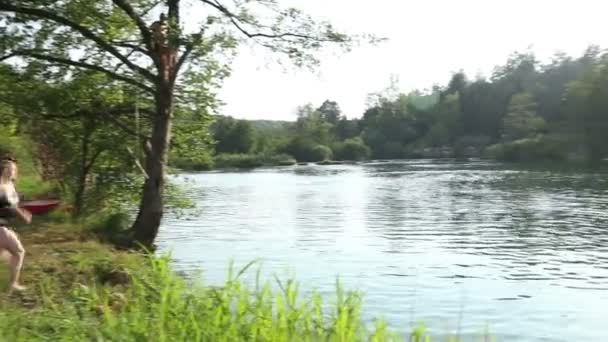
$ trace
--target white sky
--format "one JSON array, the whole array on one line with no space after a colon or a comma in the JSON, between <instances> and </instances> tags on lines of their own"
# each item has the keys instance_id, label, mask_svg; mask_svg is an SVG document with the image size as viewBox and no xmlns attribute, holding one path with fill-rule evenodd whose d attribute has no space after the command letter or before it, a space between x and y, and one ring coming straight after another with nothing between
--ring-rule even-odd
<instances>
[{"instance_id":1,"label":"white sky","mask_svg":"<svg viewBox=\"0 0 608 342\"><path fill-rule=\"evenodd\" d=\"M578 57L590 43L608 47L608 0L460 0L292 0L291 3L315 16L330 20L336 28L352 32L372 33L390 40L378 46L359 48L349 53L325 58L315 74L305 70L286 69L268 62L268 56L243 48L233 65L233 73L219 93L226 105L222 109L223 114L246 119L294 120L295 107L311 102L317 107L326 99L336 100L348 117L360 117L364 111L367 94L387 88L392 74L398 76L400 89L405 92L415 89L429 88L434 84L446 84L452 72L463 69L471 78L480 73L488 76L494 66L504 63L511 52L525 50L530 46L540 59L545 60L559 50Z\"/></svg>"}]
</instances>

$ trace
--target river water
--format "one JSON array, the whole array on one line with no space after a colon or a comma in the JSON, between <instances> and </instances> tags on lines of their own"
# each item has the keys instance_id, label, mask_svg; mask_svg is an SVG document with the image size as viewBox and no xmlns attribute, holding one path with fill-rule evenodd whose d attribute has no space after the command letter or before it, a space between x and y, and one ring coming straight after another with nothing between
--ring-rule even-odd
<instances>
[{"instance_id":1,"label":"river water","mask_svg":"<svg viewBox=\"0 0 608 342\"><path fill-rule=\"evenodd\" d=\"M357 289L363 292L365 318L383 317L395 328L404 331L423 321L435 336L458 333L467 340L482 335L486 328L501 341L608 341L608 173L585 170L528 169L481 161L468 162L419 160L330 166L299 166L238 172L213 172L179 175L176 179L197 204L197 209L184 215L168 215L158 237L160 252L171 252L176 268L185 273L203 269L203 278L207 283L222 284L231 260L238 266L259 258L266 279L296 277L302 288L332 294L337 275L347 289Z\"/></svg>"}]
</instances>

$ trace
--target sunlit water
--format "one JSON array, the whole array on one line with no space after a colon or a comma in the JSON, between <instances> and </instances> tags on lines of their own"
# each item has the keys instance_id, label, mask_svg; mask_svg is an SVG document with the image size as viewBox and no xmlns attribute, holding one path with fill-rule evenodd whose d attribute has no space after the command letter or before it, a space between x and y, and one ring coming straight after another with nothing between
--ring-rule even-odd
<instances>
[{"instance_id":1,"label":"sunlit water","mask_svg":"<svg viewBox=\"0 0 608 342\"><path fill-rule=\"evenodd\" d=\"M178 179L198 205L198 210L183 217L167 217L158 238L160 251L171 251L177 268L185 273L202 269L205 282L218 284L225 280L231 258L238 266L260 258L263 272L270 281L274 274L283 279L294 275L304 289L317 289L323 293L332 293L338 274L346 288L361 290L364 294L364 311L367 319L382 316L394 327L403 331L421 321L427 323L435 337L457 332L464 337L481 336L487 327L501 341L608 341L608 174L587 171L565 172L517 169L485 162L408 161L334 166L304 166L264 169L247 172L217 172L181 175Z\"/></svg>"}]
</instances>

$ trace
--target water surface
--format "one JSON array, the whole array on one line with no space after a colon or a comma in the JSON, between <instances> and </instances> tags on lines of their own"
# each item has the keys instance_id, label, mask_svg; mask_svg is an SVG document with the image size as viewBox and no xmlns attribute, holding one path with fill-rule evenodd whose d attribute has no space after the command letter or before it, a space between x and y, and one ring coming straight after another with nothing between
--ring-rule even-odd
<instances>
[{"instance_id":1,"label":"water surface","mask_svg":"<svg viewBox=\"0 0 608 342\"><path fill-rule=\"evenodd\" d=\"M404 330L420 321L427 322L435 336L457 332L463 337L479 336L487 326L500 341L608 341L608 174L599 171L526 169L485 162L422 161L364 163L359 165L309 166L263 169L245 172L214 172L182 175L177 178L197 204L198 209L183 217L167 216L158 239L160 251L171 251L178 269L187 272L203 269L205 281L216 285L225 279L229 262L233 258L238 266L259 258L265 275L277 274L281 279L294 274L303 288L332 293L337 274L347 288L358 289L364 293L366 318L382 316L393 326Z\"/></svg>"}]
</instances>

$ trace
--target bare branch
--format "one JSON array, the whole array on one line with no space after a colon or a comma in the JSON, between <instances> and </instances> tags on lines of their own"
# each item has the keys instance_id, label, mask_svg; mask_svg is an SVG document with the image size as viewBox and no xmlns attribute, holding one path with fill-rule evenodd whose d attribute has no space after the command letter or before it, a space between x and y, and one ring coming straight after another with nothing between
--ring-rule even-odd
<instances>
[{"instance_id":1,"label":"bare branch","mask_svg":"<svg viewBox=\"0 0 608 342\"><path fill-rule=\"evenodd\" d=\"M139 73L150 80L155 81L157 77L148 70L137 65L132 62L118 51L115 47L85 27L67 18L58 15L52 12L46 10L12 5L6 0L0 0L0 11L19 13L33 16L50 20L63 25L69 27L78 32L84 37L93 41L102 49L106 51L121 61L132 70Z\"/></svg>"},{"instance_id":2,"label":"bare branch","mask_svg":"<svg viewBox=\"0 0 608 342\"><path fill-rule=\"evenodd\" d=\"M293 38L312 40L323 42L334 42L335 40L328 38L324 38L317 36L308 35L289 32L281 33L273 33L251 32L244 28L239 17L224 6L220 3L214 0L199 0L213 7L219 11L227 17L236 28L236 29L249 38L265 38L270 39Z\"/></svg>"},{"instance_id":3,"label":"bare branch","mask_svg":"<svg viewBox=\"0 0 608 342\"><path fill-rule=\"evenodd\" d=\"M19 51L15 51L8 57L21 56L25 56L37 59L58 63L64 65L68 65L100 72L106 74L112 78L135 86L141 89L153 94L155 93L154 89L134 79L121 75L97 65L94 65L83 62L71 60L70 59L46 55L32 51L21 50Z\"/></svg>"},{"instance_id":4,"label":"bare branch","mask_svg":"<svg viewBox=\"0 0 608 342\"><path fill-rule=\"evenodd\" d=\"M134 51L142 53L142 54L150 56L150 51L139 46L135 44L128 42L115 42L114 45L121 47L132 49Z\"/></svg>"}]
</instances>

